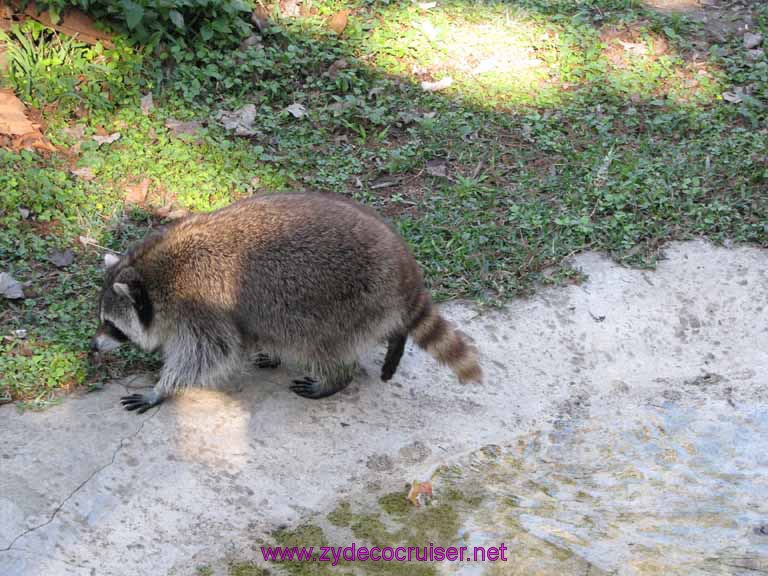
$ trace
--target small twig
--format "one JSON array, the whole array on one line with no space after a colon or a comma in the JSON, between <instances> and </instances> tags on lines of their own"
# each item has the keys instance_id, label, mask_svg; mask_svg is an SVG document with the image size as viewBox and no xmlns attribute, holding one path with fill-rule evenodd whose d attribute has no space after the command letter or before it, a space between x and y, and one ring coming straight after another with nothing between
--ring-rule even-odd
<instances>
[{"instance_id":1,"label":"small twig","mask_svg":"<svg viewBox=\"0 0 768 576\"><path fill-rule=\"evenodd\" d=\"M112 249L101 245L97 243L93 240L87 237L81 236L79 239L82 244L86 246L92 246L111 253L118 255L122 255L123 254Z\"/></svg>"},{"instance_id":2,"label":"small twig","mask_svg":"<svg viewBox=\"0 0 768 576\"><path fill-rule=\"evenodd\" d=\"M482 158L478 163L473 172L471 177L473 180L476 179L484 165L484 161Z\"/></svg>"}]
</instances>

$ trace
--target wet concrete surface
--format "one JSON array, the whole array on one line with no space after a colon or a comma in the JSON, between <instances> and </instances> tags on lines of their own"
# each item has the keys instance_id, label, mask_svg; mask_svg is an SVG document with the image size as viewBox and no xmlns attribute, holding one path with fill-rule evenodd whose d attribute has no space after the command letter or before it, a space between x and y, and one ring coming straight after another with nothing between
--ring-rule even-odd
<instances>
[{"instance_id":1,"label":"wet concrete surface","mask_svg":"<svg viewBox=\"0 0 768 576\"><path fill-rule=\"evenodd\" d=\"M384 349L373 351L365 363L368 374L337 396L317 402L290 394L291 370L258 371L224 391L196 391L141 416L121 410L117 399L136 381L111 384L103 391L69 399L44 413L20 413L11 406L0 407L0 575L194 574L200 565L222 574L227 558L253 556L253 545L281 525L291 526L334 509L340 500L397 489L410 480L433 477L437 496L447 484L481 486L482 501L462 510L461 539L475 543L506 541L514 561L504 564L441 564L435 568L445 574L751 574L768 571L768 252L755 248L723 249L699 241L671 245L656 271L627 270L594 253L579 256L575 262L589 277L582 285L539 290L535 297L513 301L505 309L481 312L470 304L452 303L443 308L480 347L486 378L482 385L460 385L452 374L410 344L398 374L387 384L376 379ZM457 472L447 479L434 474L446 466Z\"/></svg>"}]
</instances>

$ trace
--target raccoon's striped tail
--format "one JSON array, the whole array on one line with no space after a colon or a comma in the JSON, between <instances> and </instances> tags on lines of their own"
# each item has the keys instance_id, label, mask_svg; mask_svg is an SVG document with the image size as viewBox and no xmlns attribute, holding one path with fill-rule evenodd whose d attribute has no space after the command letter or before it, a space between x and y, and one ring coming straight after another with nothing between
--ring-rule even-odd
<instances>
[{"instance_id":1,"label":"raccoon's striped tail","mask_svg":"<svg viewBox=\"0 0 768 576\"><path fill-rule=\"evenodd\" d=\"M447 365L457 376L462 383L473 381L482 382L482 370L478 362L477 351L475 347L469 344L461 332L455 329L453 325L439 314L426 290L421 292L414 316L410 324L410 334L418 346L426 351L441 363Z\"/></svg>"}]
</instances>

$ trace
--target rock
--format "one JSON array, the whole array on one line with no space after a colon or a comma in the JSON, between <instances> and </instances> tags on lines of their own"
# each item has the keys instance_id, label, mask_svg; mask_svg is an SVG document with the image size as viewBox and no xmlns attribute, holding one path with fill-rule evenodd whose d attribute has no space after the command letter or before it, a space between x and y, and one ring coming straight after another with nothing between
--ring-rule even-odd
<instances>
[{"instance_id":1,"label":"rock","mask_svg":"<svg viewBox=\"0 0 768 576\"><path fill-rule=\"evenodd\" d=\"M237 135L242 136L249 136L259 133L253 125L256 118L256 106L253 104L248 104L237 110L231 111L220 111L215 117L225 129L232 131Z\"/></svg>"},{"instance_id":2,"label":"rock","mask_svg":"<svg viewBox=\"0 0 768 576\"><path fill-rule=\"evenodd\" d=\"M24 295L21 284L17 281L9 274L3 271L0 275L0 295L7 299L15 300L24 298Z\"/></svg>"},{"instance_id":3,"label":"rock","mask_svg":"<svg viewBox=\"0 0 768 576\"><path fill-rule=\"evenodd\" d=\"M68 249L64 251L55 251L50 254L48 260L58 268L64 268L70 265L74 262L74 253Z\"/></svg>"},{"instance_id":4,"label":"rock","mask_svg":"<svg viewBox=\"0 0 768 576\"><path fill-rule=\"evenodd\" d=\"M754 49L758 47L762 44L763 40L762 34L758 33L748 33L750 32L744 34L743 41L744 47L748 50Z\"/></svg>"},{"instance_id":5,"label":"rock","mask_svg":"<svg viewBox=\"0 0 768 576\"><path fill-rule=\"evenodd\" d=\"M757 49L748 50L746 54L747 58L752 61L756 61L765 57L765 53L763 48L755 48Z\"/></svg>"},{"instance_id":6,"label":"rock","mask_svg":"<svg viewBox=\"0 0 768 576\"><path fill-rule=\"evenodd\" d=\"M252 34L246 38L240 43L239 48L242 52L248 48L255 46L261 46L262 42L261 37L257 34Z\"/></svg>"}]
</instances>

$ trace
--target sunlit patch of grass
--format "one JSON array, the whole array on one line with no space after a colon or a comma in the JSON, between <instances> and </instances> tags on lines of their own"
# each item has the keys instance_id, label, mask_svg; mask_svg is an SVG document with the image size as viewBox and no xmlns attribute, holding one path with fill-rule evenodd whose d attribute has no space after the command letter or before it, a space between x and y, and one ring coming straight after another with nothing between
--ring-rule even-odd
<instances>
[{"instance_id":1,"label":"sunlit patch of grass","mask_svg":"<svg viewBox=\"0 0 768 576\"><path fill-rule=\"evenodd\" d=\"M548 83L556 72L550 64L555 58L551 44L547 44L547 32L533 21L521 19L499 4L474 10L456 6L424 11L417 7L397 8L383 16L380 25L372 33L366 45L375 56L375 65L380 69L426 82L438 81L448 76L454 81L446 93L457 94L473 101L489 103L516 102L535 104L550 103L553 95Z\"/></svg>"},{"instance_id":2,"label":"sunlit patch of grass","mask_svg":"<svg viewBox=\"0 0 768 576\"><path fill-rule=\"evenodd\" d=\"M135 184L145 178L149 180L146 203L156 208L173 206L204 211L216 209L256 190L275 190L284 187L286 178L262 161L263 148L251 145L246 141L229 139L215 123L211 129L201 126L196 134L176 134L166 127L162 111L147 117L134 107L125 107L109 119L105 127L108 132L120 132L121 138L112 144L100 146L88 137L80 144L81 154L77 166L89 168L102 185L121 197L126 194L126 187ZM91 125L86 132L94 130Z\"/></svg>"},{"instance_id":3,"label":"sunlit patch of grass","mask_svg":"<svg viewBox=\"0 0 768 576\"><path fill-rule=\"evenodd\" d=\"M459 97L468 103L504 109L517 106L553 107L580 98L579 92L603 93L641 100L668 99L674 104L702 104L713 101L723 88L718 71L707 62L688 62L678 48L638 12L625 14L620 23L599 26L576 18L566 23L545 18L535 11L496 2L469 6L454 1L426 11L414 6L391 8L384 12L365 45L374 56L372 62L379 69L419 81L435 82L449 77L452 81L443 93Z\"/></svg>"}]
</instances>

